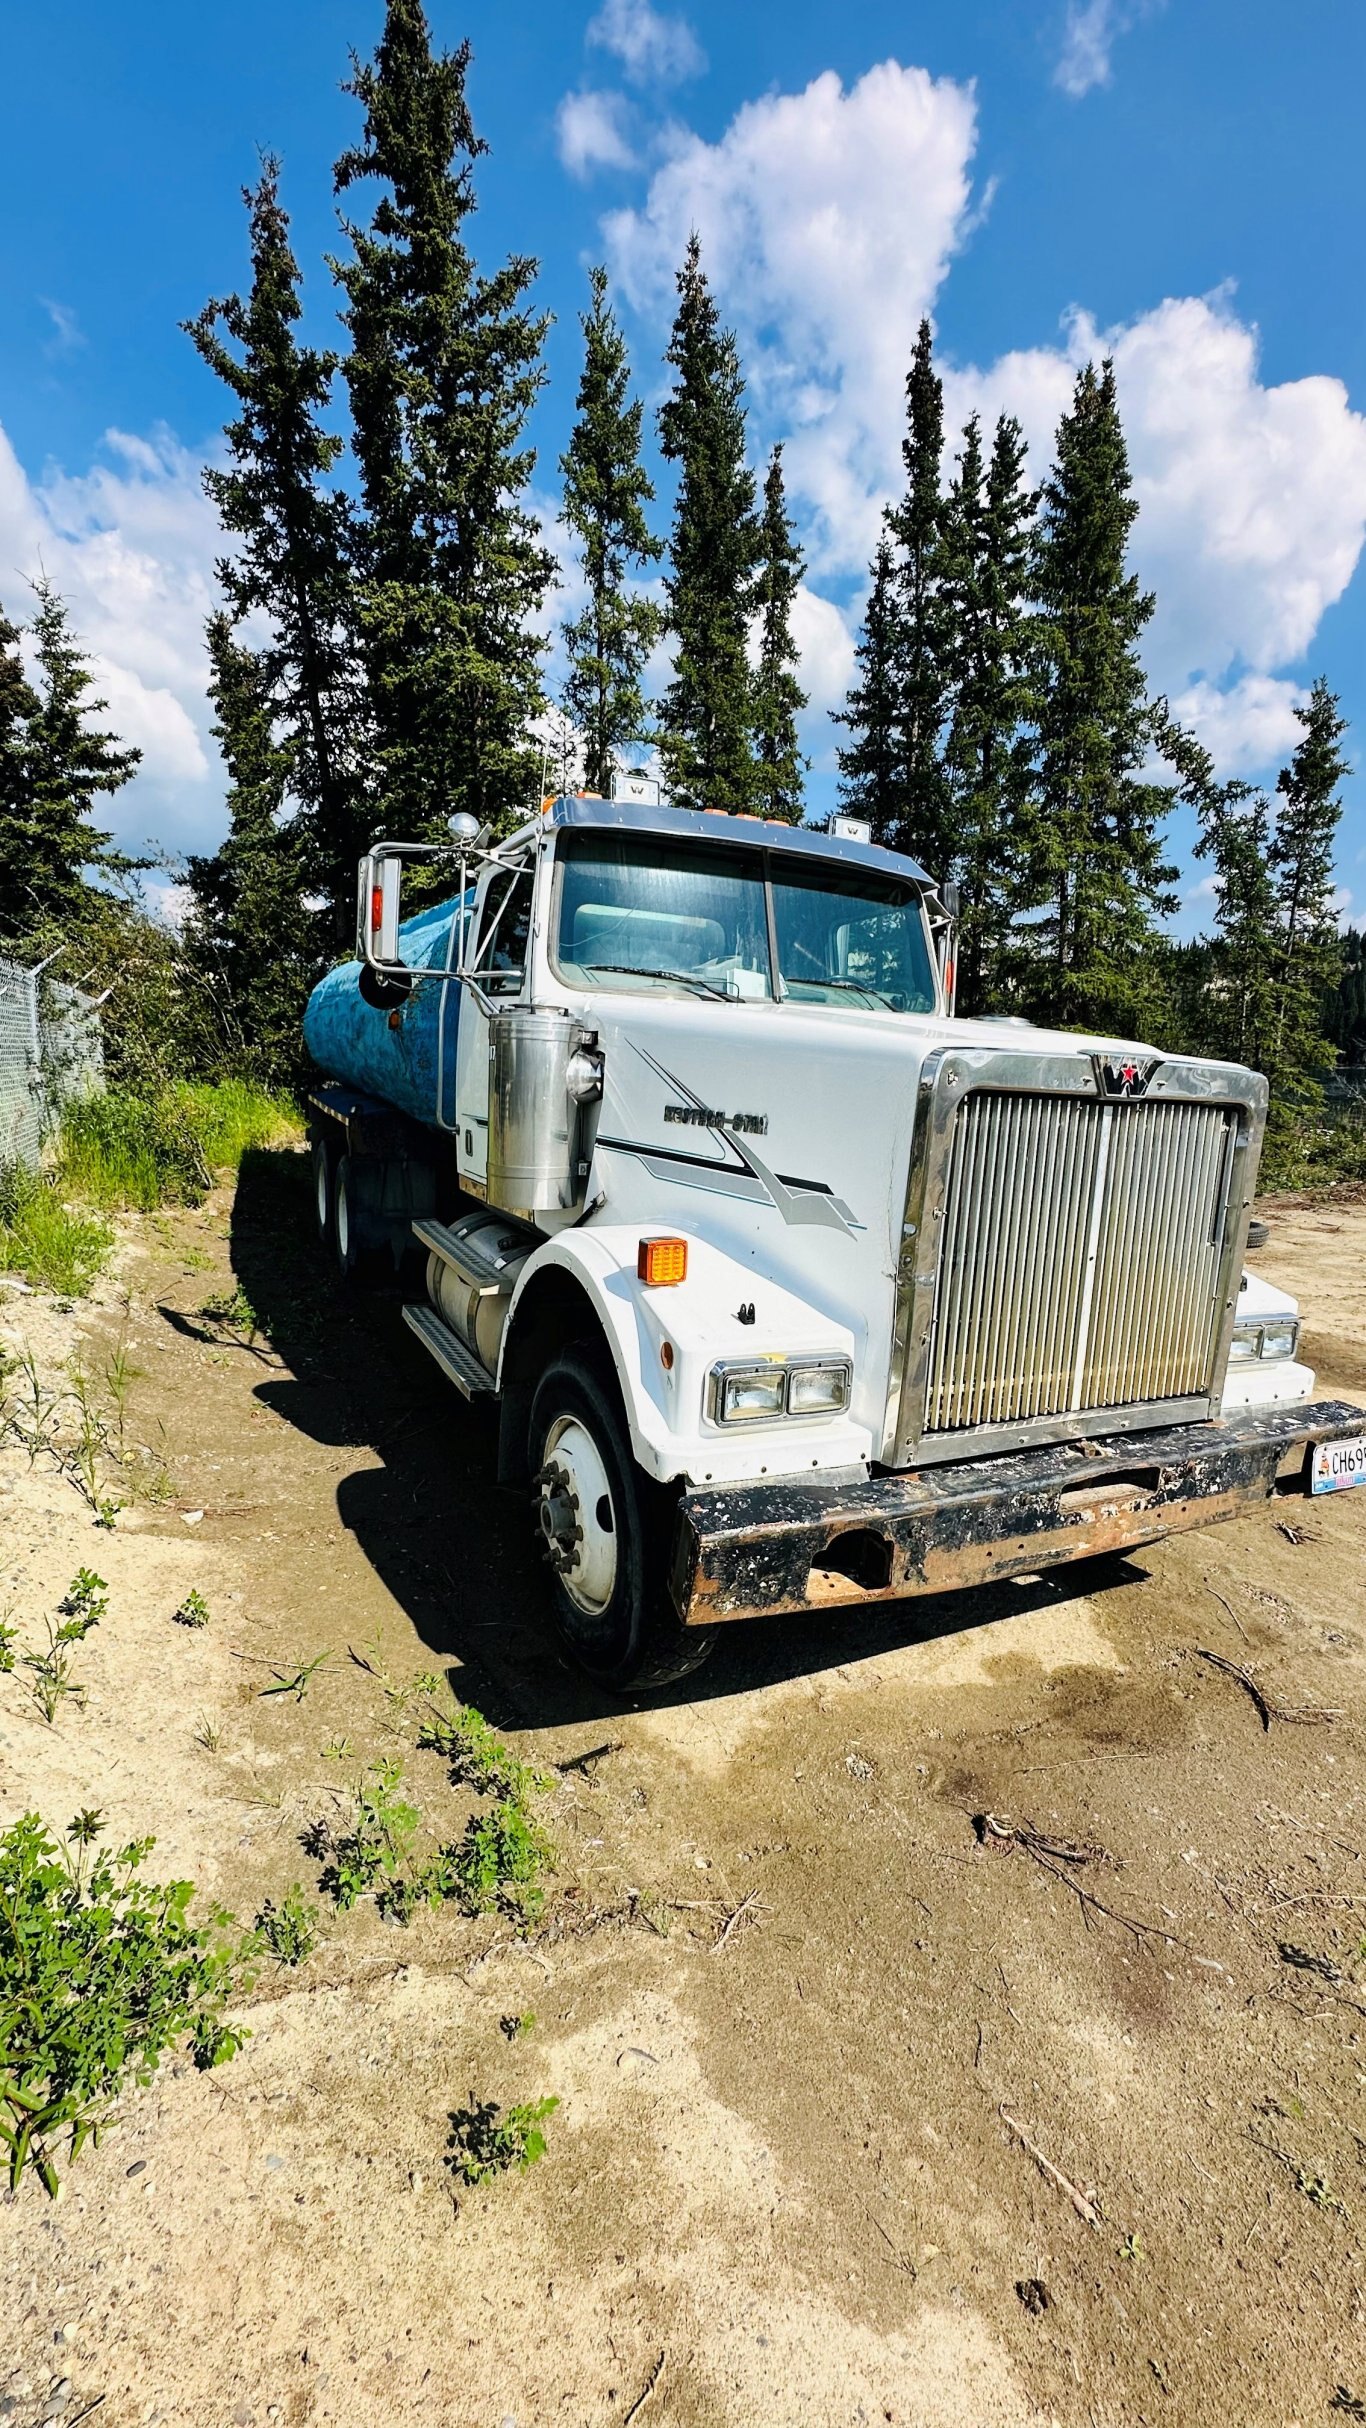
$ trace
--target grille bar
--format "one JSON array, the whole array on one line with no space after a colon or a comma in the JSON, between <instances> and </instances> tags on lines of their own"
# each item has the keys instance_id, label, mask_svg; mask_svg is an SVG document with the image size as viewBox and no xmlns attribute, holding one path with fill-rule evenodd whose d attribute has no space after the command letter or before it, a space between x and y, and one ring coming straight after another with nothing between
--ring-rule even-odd
<instances>
[{"instance_id":1,"label":"grille bar","mask_svg":"<svg viewBox=\"0 0 1366 2428\"><path fill-rule=\"evenodd\" d=\"M1185 1397L1212 1389L1220 1330L1221 1270L1238 1116L1235 1107L1217 1102L1149 1099L1118 1101L978 1088L967 1093L956 1109L947 1161L943 1239L938 1268L925 1402L925 1431L935 1433Z\"/></svg>"}]
</instances>

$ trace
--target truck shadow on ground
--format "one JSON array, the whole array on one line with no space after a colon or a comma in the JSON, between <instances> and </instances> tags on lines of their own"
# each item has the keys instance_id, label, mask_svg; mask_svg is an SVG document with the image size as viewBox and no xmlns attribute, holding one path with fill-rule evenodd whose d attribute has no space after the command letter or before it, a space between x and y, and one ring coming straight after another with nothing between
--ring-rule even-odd
<instances>
[{"instance_id":1,"label":"truck shadow on ground","mask_svg":"<svg viewBox=\"0 0 1366 2428\"><path fill-rule=\"evenodd\" d=\"M496 1725L533 1729L583 1724L636 1706L596 1685L565 1663L548 1630L541 1568L526 1498L497 1486L495 1420L459 1398L401 1322L402 1298L421 1294L412 1275L364 1292L341 1283L331 1272L313 1233L308 1160L294 1152L255 1150L243 1158L231 1219L230 1248L233 1272L282 1366L255 1385L255 1397L308 1438L364 1458L336 1489L337 1517L437 1659L460 1670L456 1688ZM697 1675L647 1697L653 1708L733 1696L1025 1614L1083 1590L1079 1581L1030 1580L890 1603L857 1604L720 1629L715 1653ZM1142 1573L1118 1560L1087 1576L1084 1590L1093 1595Z\"/></svg>"}]
</instances>

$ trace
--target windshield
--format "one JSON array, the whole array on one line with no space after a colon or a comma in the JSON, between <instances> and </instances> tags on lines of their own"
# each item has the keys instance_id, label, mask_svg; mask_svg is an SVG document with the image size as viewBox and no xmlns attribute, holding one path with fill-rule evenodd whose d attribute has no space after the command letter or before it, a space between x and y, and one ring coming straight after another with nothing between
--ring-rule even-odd
<instances>
[{"instance_id":1,"label":"windshield","mask_svg":"<svg viewBox=\"0 0 1366 2428\"><path fill-rule=\"evenodd\" d=\"M647 836L589 835L567 838L561 848L556 961L569 983L625 991L681 986L694 993L733 999L785 999L840 1009L935 1010L935 987L918 895L913 885L876 871L788 862L787 855L742 848L711 850Z\"/></svg>"}]
</instances>

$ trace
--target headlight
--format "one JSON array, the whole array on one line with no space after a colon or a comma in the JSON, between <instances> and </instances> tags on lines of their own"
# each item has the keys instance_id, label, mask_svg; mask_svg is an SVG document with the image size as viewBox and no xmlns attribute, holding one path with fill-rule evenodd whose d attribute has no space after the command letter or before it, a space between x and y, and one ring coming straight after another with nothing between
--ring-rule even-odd
<instances>
[{"instance_id":1,"label":"headlight","mask_svg":"<svg viewBox=\"0 0 1366 2428\"><path fill-rule=\"evenodd\" d=\"M709 1413L717 1423L746 1423L787 1416L793 1418L827 1416L848 1408L851 1393L852 1371L849 1359L776 1359L721 1363L712 1370L709 1386Z\"/></svg>"},{"instance_id":2,"label":"headlight","mask_svg":"<svg viewBox=\"0 0 1366 2428\"><path fill-rule=\"evenodd\" d=\"M836 1413L847 1407L850 1395L851 1371L848 1361L843 1359L805 1364L793 1364L788 1371L787 1412L792 1416Z\"/></svg>"},{"instance_id":3,"label":"headlight","mask_svg":"<svg viewBox=\"0 0 1366 2428\"><path fill-rule=\"evenodd\" d=\"M1279 1317L1264 1322L1242 1319L1235 1323L1230 1350L1230 1364L1260 1359L1269 1361L1291 1359L1296 1353L1300 1326L1298 1319Z\"/></svg>"},{"instance_id":4,"label":"headlight","mask_svg":"<svg viewBox=\"0 0 1366 2428\"><path fill-rule=\"evenodd\" d=\"M777 1362L771 1364L716 1370L715 1413L718 1421L725 1423L754 1421L781 1415L784 1411L786 1376L785 1368Z\"/></svg>"}]
</instances>

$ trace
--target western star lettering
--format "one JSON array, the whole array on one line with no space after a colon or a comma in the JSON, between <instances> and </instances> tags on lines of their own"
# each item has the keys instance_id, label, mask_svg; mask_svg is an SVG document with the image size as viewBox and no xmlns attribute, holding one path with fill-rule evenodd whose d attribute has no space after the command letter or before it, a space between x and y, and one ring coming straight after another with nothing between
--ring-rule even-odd
<instances>
[{"instance_id":1,"label":"western star lettering","mask_svg":"<svg viewBox=\"0 0 1366 2428\"><path fill-rule=\"evenodd\" d=\"M698 1127L726 1129L736 1133L765 1134L768 1125L766 1116L740 1112L729 1115L718 1109L669 1103L664 1108L664 1122Z\"/></svg>"}]
</instances>

